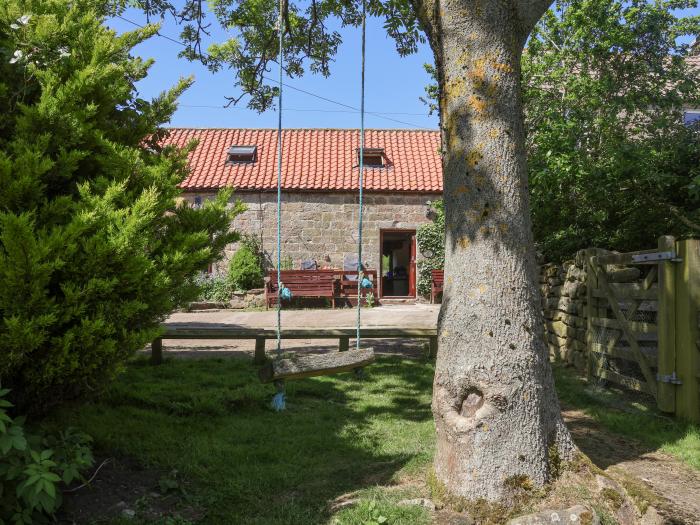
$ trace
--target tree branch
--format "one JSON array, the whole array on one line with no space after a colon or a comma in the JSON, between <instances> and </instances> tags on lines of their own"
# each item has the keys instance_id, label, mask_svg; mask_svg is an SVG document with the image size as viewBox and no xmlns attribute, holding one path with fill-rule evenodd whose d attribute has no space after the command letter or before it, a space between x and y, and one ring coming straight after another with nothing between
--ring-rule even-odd
<instances>
[{"instance_id":1,"label":"tree branch","mask_svg":"<svg viewBox=\"0 0 700 525\"><path fill-rule=\"evenodd\" d=\"M526 37L532 30L536 24L552 3L554 0L514 0L516 10L524 30L526 33Z\"/></svg>"},{"instance_id":2,"label":"tree branch","mask_svg":"<svg viewBox=\"0 0 700 525\"><path fill-rule=\"evenodd\" d=\"M678 208L674 206L669 204L668 207L672 214L685 225L689 228L696 231L700 231L700 224L697 223L689 219L682 214Z\"/></svg>"}]
</instances>

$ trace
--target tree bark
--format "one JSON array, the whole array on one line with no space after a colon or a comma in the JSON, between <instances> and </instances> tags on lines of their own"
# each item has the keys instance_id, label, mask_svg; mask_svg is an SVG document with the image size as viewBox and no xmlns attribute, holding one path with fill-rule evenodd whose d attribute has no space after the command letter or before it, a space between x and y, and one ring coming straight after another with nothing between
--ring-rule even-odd
<instances>
[{"instance_id":1,"label":"tree bark","mask_svg":"<svg viewBox=\"0 0 700 525\"><path fill-rule=\"evenodd\" d=\"M424 6L423 14L434 13L433 19L424 21L436 58L441 96L441 124L444 148L444 195L446 218L446 250L444 296L438 324L439 351L434 382L433 406L437 435L435 474L450 494L472 500L506 501L516 479L539 487L551 479L554 469L552 460L571 458L576 450L561 417L543 336L543 322L537 289L535 255L529 215L525 144L520 85L520 57L525 39L550 2L538 1L441 0L439 5Z\"/></svg>"}]
</instances>

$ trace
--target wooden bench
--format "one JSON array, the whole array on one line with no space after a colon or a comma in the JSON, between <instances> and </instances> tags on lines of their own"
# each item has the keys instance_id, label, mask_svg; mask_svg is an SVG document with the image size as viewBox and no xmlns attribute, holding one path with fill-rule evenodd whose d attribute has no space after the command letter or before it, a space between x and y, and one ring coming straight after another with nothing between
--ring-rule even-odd
<instances>
[{"instance_id":1,"label":"wooden bench","mask_svg":"<svg viewBox=\"0 0 700 525\"><path fill-rule=\"evenodd\" d=\"M352 300L357 301L358 289L357 277L358 271L345 271L337 270L336 294L336 298L348 300L352 305ZM361 297L364 298L371 292L375 295L375 304L378 298L377 283L377 270L365 270L361 273L373 283L373 288L365 289L361 289Z\"/></svg>"},{"instance_id":2,"label":"wooden bench","mask_svg":"<svg viewBox=\"0 0 700 525\"><path fill-rule=\"evenodd\" d=\"M329 298L333 307L335 307L335 295L336 270L282 270L280 278L283 286L289 289L292 293L292 298ZM277 271L271 270L268 275L269 277L265 287L265 296L267 309L277 303L279 296L277 278Z\"/></svg>"},{"instance_id":3,"label":"wooden bench","mask_svg":"<svg viewBox=\"0 0 700 525\"><path fill-rule=\"evenodd\" d=\"M431 298L430 300L431 304L435 303L437 296L443 292L444 278L444 270L432 270L431 275Z\"/></svg>"},{"instance_id":4,"label":"wooden bench","mask_svg":"<svg viewBox=\"0 0 700 525\"><path fill-rule=\"evenodd\" d=\"M151 362L159 365L162 361L162 339L215 340L255 340L255 349L254 360L255 364L262 364L266 362L265 344L268 339L276 340L277 336L275 328L255 328L215 323L165 323L162 337L153 341L151 349ZM429 356L434 358L437 354L437 328L410 328L383 326L381 327L362 327L360 333L361 337L370 339L379 338L421 338L428 339L429 345ZM345 327L343 328L283 328L281 334L282 339L339 339L339 351L345 351L349 349L349 341L356 336L356 327Z\"/></svg>"}]
</instances>

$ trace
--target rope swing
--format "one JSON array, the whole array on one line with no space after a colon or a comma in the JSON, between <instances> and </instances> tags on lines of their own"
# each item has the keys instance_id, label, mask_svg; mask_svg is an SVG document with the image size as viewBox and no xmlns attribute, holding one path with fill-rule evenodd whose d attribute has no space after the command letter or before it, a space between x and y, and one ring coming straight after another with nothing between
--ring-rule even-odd
<instances>
[{"instance_id":1,"label":"rope swing","mask_svg":"<svg viewBox=\"0 0 700 525\"><path fill-rule=\"evenodd\" d=\"M369 280L363 277L362 258L363 211L364 156L365 136L364 122L365 110L365 51L366 29L366 0L362 0L362 7L361 38L361 85L360 108L360 139L359 162L359 193L358 234L358 262L357 269L358 273L357 284L357 311L356 334L356 350L360 349L361 307L361 294L363 286L366 287Z\"/></svg>"},{"instance_id":2,"label":"rope swing","mask_svg":"<svg viewBox=\"0 0 700 525\"><path fill-rule=\"evenodd\" d=\"M361 335L361 304L362 290L372 288L372 282L363 275L362 257L363 209L365 125L365 70L366 26L366 0L362 0L361 41L360 143L359 155L359 198L358 231L356 348L354 352L338 352L336 356L309 356L292 359L283 359L281 346L282 332L281 316L282 300L289 300L292 296L291 291L284 286L281 278L282 176L283 153L282 126L284 54L284 0L280 0L278 17L279 45L278 61L279 67L278 92L277 191L277 287L278 291L276 333L277 346L273 362L259 372L260 378L266 382L272 380L277 390L271 405L274 411L285 411L286 405L284 379L323 375L342 371L353 370L359 375L361 365L370 363L375 358L372 348L360 351Z\"/></svg>"}]
</instances>

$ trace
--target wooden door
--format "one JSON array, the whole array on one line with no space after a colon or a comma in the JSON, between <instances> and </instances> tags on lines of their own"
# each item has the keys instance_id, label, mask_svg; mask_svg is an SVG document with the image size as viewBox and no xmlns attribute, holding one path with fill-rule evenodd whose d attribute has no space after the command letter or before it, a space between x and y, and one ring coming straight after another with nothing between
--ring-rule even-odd
<instances>
[{"instance_id":1,"label":"wooden door","mask_svg":"<svg viewBox=\"0 0 700 525\"><path fill-rule=\"evenodd\" d=\"M412 297L416 297L416 235L412 234L410 238L410 247L409 272L409 286L408 295Z\"/></svg>"}]
</instances>

